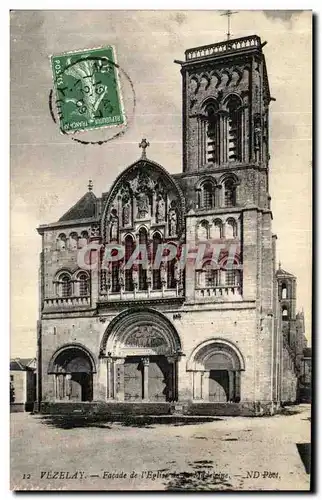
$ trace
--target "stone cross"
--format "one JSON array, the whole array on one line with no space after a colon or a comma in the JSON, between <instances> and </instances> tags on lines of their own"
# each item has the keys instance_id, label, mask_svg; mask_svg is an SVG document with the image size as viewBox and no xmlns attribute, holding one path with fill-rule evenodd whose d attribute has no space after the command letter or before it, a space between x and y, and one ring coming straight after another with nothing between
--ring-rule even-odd
<instances>
[{"instance_id":1,"label":"stone cross","mask_svg":"<svg viewBox=\"0 0 322 500\"><path fill-rule=\"evenodd\" d=\"M221 14L221 16L227 16L228 23L227 40L230 40L230 34L231 36L230 29L230 19L233 14L237 13L239 12L235 11L228 10Z\"/></svg>"},{"instance_id":2,"label":"stone cross","mask_svg":"<svg viewBox=\"0 0 322 500\"><path fill-rule=\"evenodd\" d=\"M89 180L88 187L88 191L92 191L93 189L93 184L92 180Z\"/></svg>"},{"instance_id":3,"label":"stone cross","mask_svg":"<svg viewBox=\"0 0 322 500\"><path fill-rule=\"evenodd\" d=\"M146 148L150 146L150 144L144 137L139 145L140 148L142 148L142 153L141 158L144 159L146 158Z\"/></svg>"}]
</instances>

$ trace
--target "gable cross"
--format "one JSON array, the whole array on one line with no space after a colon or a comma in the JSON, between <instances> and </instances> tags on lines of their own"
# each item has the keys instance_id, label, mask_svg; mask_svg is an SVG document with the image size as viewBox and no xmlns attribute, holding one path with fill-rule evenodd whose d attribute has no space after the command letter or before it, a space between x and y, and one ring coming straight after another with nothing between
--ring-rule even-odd
<instances>
[{"instance_id":1,"label":"gable cross","mask_svg":"<svg viewBox=\"0 0 322 500\"><path fill-rule=\"evenodd\" d=\"M142 153L141 158L144 159L146 158L146 148L150 146L150 144L144 137L139 145L140 148L142 148Z\"/></svg>"}]
</instances>

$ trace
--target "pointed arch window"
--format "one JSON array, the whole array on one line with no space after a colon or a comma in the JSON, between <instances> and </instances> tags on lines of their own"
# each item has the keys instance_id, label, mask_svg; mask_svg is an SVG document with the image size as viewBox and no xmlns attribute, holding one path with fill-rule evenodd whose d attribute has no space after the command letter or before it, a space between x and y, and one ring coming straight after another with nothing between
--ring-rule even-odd
<instances>
[{"instance_id":1,"label":"pointed arch window","mask_svg":"<svg viewBox=\"0 0 322 500\"><path fill-rule=\"evenodd\" d=\"M226 105L228 114L227 121L227 160L230 162L242 161L241 154L242 146L241 136L242 120L242 116L241 111L242 111L240 99L236 96L231 96L228 100Z\"/></svg>"},{"instance_id":2,"label":"pointed arch window","mask_svg":"<svg viewBox=\"0 0 322 500\"><path fill-rule=\"evenodd\" d=\"M176 260L175 258L173 259L167 263L167 287L171 289L172 288L176 288L175 273L175 268Z\"/></svg>"},{"instance_id":3,"label":"pointed arch window","mask_svg":"<svg viewBox=\"0 0 322 500\"><path fill-rule=\"evenodd\" d=\"M125 239L125 263L127 263L133 253L135 248L135 244L132 236L128 235ZM133 291L134 288L132 274L132 268L129 269L125 268L124 276L125 280L125 291Z\"/></svg>"},{"instance_id":4,"label":"pointed arch window","mask_svg":"<svg viewBox=\"0 0 322 500\"><path fill-rule=\"evenodd\" d=\"M160 267L157 268L159 269L153 269L153 280L152 278L153 284L152 282L153 289L157 290L162 288L161 275ZM155 233L153 236L153 263L154 263L158 248L162 241L161 235L159 233Z\"/></svg>"},{"instance_id":5,"label":"pointed arch window","mask_svg":"<svg viewBox=\"0 0 322 500\"><path fill-rule=\"evenodd\" d=\"M146 266L147 262L143 264L139 264L139 272L138 270L139 278L139 290L147 290L148 286L147 285L147 271ZM145 228L141 228L139 232L139 244L144 246L147 248L148 237L147 236L147 232Z\"/></svg>"}]
</instances>

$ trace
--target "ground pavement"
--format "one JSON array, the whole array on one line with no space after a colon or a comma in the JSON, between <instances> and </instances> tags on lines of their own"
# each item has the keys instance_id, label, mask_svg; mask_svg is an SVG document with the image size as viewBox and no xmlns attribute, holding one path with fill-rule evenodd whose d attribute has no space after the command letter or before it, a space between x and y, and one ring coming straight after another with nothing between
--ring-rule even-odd
<instances>
[{"instance_id":1,"label":"ground pavement","mask_svg":"<svg viewBox=\"0 0 322 500\"><path fill-rule=\"evenodd\" d=\"M11 489L22 490L30 489L47 490L59 489L70 490L195 490L203 491L216 490L309 490L308 447L310 440L310 405L300 405L287 408L284 414L261 418L223 417L204 423L169 425L160 424L98 423L67 428L50 419L45 419L39 415L16 413L11 414Z\"/></svg>"}]
</instances>

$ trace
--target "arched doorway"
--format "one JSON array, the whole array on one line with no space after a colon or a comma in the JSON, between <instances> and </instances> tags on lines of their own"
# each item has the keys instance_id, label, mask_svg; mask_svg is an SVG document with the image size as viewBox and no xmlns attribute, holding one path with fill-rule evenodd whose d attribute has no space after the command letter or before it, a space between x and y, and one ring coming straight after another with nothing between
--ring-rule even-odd
<instances>
[{"instance_id":1,"label":"arched doorway","mask_svg":"<svg viewBox=\"0 0 322 500\"><path fill-rule=\"evenodd\" d=\"M159 312L148 309L136 309L122 313L111 322L103 337L101 347L101 358L107 362L107 395L108 399L131 402L148 401L169 402L177 399L177 364L181 351L181 345L179 337L172 323Z\"/></svg>"},{"instance_id":2,"label":"arched doorway","mask_svg":"<svg viewBox=\"0 0 322 500\"><path fill-rule=\"evenodd\" d=\"M243 358L239 350L235 345L228 341L223 339L210 339L195 348L187 364L187 370L192 372L193 399L216 403L233 402L239 402L241 398L241 371L245 369Z\"/></svg>"},{"instance_id":3,"label":"arched doorway","mask_svg":"<svg viewBox=\"0 0 322 500\"><path fill-rule=\"evenodd\" d=\"M65 346L55 353L49 364L48 373L54 374L54 382L55 400L60 401L84 402L93 400L93 373L96 371L94 361L90 353L84 347L71 345Z\"/></svg>"}]
</instances>

